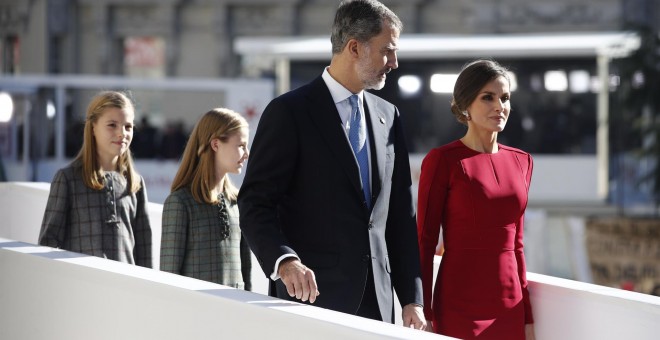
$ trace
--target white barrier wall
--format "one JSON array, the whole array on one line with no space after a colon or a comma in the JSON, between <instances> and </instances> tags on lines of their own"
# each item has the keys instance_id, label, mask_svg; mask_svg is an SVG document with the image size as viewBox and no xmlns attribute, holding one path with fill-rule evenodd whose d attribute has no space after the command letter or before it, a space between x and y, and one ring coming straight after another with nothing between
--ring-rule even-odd
<instances>
[{"instance_id":1,"label":"white barrier wall","mask_svg":"<svg viewBox=\"0 0 660 340\"><path fill-rule=\"evenodd\" d=\"M571 340L575 339L622 340L626 339L649 340L660 338L660 297L601 286L532 273L528 273L529 287L535 322L537 340L552 339Z\"/></svg>"},{"instance_id":2,"label":"white barrier wall","mask_svg":"<svg viewBox=\"0 0 660 340\"><path fill-rule=\"evenodd\" d=\"M205 339L212 338L235 339L420 339L439 339L443 337L314 307L286 301L189 278L103 259L0 238L0 339ZM655 340L660 330L660 298L632 292L528 273L531 297L536 321L536 336L538 340L555 339L570 340L584 339L615 340L622 339Z\"/></svg>"},{"instance_id":3,"label":"white barrier wall","mask_svg":"<svg viewBox=\"0 0 660 340\"><path fill-rule=\"evenodd\" d=\"M34 244L38 244L38 239L48 197L50 183L34 182L0 182L0 237L5 237L11 239ZM147 206L152 228L152 241L154 245L160 245L162 218L162 204L151 203ZM160 246L153 248L152 254L155 268L159 268Z\"/></svg>"},{"instance_id":4,"label":"white barrier wall","mask_svg":"<svg viewBox=\"0 0 660 340\"><path fill-rule=\"evenodd\" d=\"M0 237L3 237L32 244L38 244L38 237L49 193L50 183L18 182L0 182ZM154 268L159 268L162 218L162 204L150 202L148 208L152 230L153 253L153 260ZM257 260L253 257L252 279L253 283L253 291L266 294L268 290L268 281L258 264Z\"/></svg>"},{"instance_id":5,"label":"white barrier wall","mask_svg":"<svg viewBox=\"0 0 660 340\"><path fill-rule=\"evenodd\" d=\"M181 276L108 260L0 238L0 339L64 339L68 340L139 339L272 339L308 339L323 340L354 339L450 339L425 332L270 297Z\"/></svg>"},{"instance_id":6,"label":"white barrier wall","mask_svg":"<svg viewBox=\"0 0 660 340\"><path fill-rule=\"evenodd\" d=\"M245 339L261 337L275 339L295 337L292 332L303 332L299 338L329 339L372 338L425 338L426 334L406 333L398 337L401 327L379 323L317 308L304 306L197 280L102 259L32 245L36 240L47 197L48 183L0 183L0 239L0 262L0 339L40 339L44 338L83 339L126 339L139 338L170 339L215 337ZM660 331L660 297L631 292L528 272L531 298L535 315L537 339L605 339L656 339ZM260 269L255 264L253 271L254 291L266 293L266 282ZM160 237L160 205L150 204L155 236Z\"/></svg>"},{"instance_id":7,"label":"white barrier wall","mask_svg":"<svg viewBox=\"0 0 660 340\"><path fill-rule=\"evenodd\" d=\"M37 244L40 228L42 222L49 191L50 183L14 182L0 182L0 237L4 237L25 242Z\"/></svg>"}]
</instances>

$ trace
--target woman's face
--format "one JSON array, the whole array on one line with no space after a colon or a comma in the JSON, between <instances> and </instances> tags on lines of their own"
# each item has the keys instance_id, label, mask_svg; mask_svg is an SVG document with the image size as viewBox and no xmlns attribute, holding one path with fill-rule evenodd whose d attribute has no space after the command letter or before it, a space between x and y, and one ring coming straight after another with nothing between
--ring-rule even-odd
<instances>
[{"instance_id":1,"label":"woman's face","mask_svg":"<svg viewBox=\"0 0 660 340\"><path fill-rule=\"evenodd\" d=\"M243 163L249 158L248 143L248 128L243 128L231 135L225 143L219 140L213 142L213 149L215 153L215 165L216 173L221 174L233 173L238 174L242 172Z\"/></svg>"},{"instance_id":2,"label":"woman's face","mask_svg":"<svg viewBox=\"0 0 660 340\"><path fill-rule=\"evenodd\" d=\"M510 88L508 80L504 76L500 76L485 85L480 91L472 103L468 106L467 111L470 118L468 121L468 126L486 132L499 132L503 130L509 117L510 109Z\"/></svg>"}]
</instances>

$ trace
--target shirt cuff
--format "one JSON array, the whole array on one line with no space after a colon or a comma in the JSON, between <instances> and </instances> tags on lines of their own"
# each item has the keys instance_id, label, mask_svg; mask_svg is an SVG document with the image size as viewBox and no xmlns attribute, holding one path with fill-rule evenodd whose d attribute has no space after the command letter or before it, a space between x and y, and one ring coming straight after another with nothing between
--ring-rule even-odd
<instances>
[{"instance_id":1,"label":"shirt cuff","mask_svg":"<svg viewBox=\"0 0 660 340\"><path fill-rule=\"evenodd\" d=\"M279 279L280 279L279 272L278 274L279 265L281 262L283 260L290 257L295 257L296 259L300 259L294 254L284 254L278 258L274 266L274 270L270 276L271 280L275 281Z\"/></svg>"}]
</instances>

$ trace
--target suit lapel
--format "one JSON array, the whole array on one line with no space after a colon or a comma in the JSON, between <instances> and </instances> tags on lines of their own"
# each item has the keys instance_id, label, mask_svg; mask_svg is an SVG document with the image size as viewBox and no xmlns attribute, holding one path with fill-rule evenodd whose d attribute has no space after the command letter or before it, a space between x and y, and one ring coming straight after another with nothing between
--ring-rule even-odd
<instances>
[{"instance_id":1,"label":"suit lapel","mask_svg":"<svg viewBox=\"0 0 660 340\"><path fill-rule=\"evenodd\" d=\"M385 169L386 155L386 149L388 134L385 116L381 109L371 94L365 91L364 99L365 105L365 113L368 125L370 142L372 179L371 182L373 202L371 206L375 205L381 189Z\"/></svg>"},{"instance_id":2,"label":"suit lapel","mask_svg":"<svg viewBox=\"0 0 660 340\"><path fill-rule=\"evenodd\" d=\"M310 118L315 124L317 129L346 173L358 194L362 195L359 173L358 167L352 150L349 144L336 107L328 89L321 77L317 77L311 84L311 90L307 97Z\"/></svg>"}]
</instances>

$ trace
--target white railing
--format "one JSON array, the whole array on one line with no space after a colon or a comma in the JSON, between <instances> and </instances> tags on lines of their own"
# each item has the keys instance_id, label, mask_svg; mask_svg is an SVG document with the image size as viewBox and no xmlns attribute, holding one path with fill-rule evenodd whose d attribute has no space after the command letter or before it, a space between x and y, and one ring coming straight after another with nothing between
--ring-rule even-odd
<instances>
[{"instance_id":1,"label":"white railing","mask_svg":"<svg viewBox=\"0 0 660 340\"><path fill-rule=\"evenodd\" d=\"M0 339L179 339L183 338L270 339L306 338L323 339L425 339L433 335L326 310L270 298L265 295L237 290L197 280L102 259L33 245L36 241L47 197L48 184L30 183L0 183L0 239L0 271ZM531 297L536 323L536 335L538 340L555 339L656 339L660 333L660 297L648 295L532 273L528 273ZM155 236L159 238L161 205L149 204ZM266 281L256 265L253 288L259 293L266 293Z\"/></svg>"},{"instance_id":2,"label":"white railing","mask_svg":"<svg viewBox=\"0 0 660 340\"><path fill-rule=\"evenodd\" d=\"M644 340L658 339L660 335L660 297L543 275L528 272L529 289L535 318L535 329L538 340L555 339L567 340L576 339L620 340L627 339Z\"/></svg>"},{"instance_id":3,"label":"white railing","mask_svg":"<svg viewBox=\"0 0 660 340\"><path fill-rule=\"evenodd\" d=\"M80 254L0 238L0 339L245 339L317 339L321 340L352 339L439 339L433 334L279 299L172 274Z\"/></svg>"}]
</instances>

